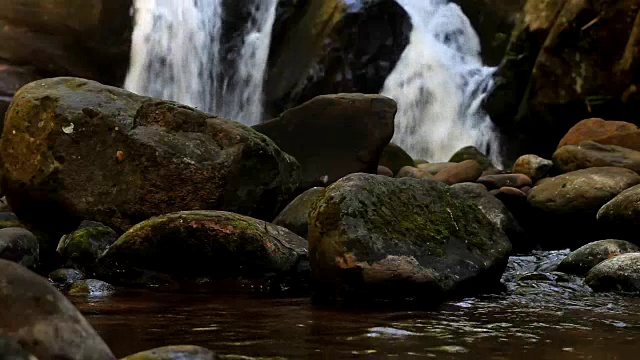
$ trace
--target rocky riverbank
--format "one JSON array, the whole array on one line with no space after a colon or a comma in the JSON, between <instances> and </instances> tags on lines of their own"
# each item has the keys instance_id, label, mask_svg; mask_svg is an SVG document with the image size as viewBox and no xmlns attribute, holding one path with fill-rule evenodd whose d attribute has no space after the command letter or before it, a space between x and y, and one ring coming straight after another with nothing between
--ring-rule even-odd
<instances>
[{"instance_id":1,"label":"rocky riverbank","mask_svg":"<svg viewBox=\"0 0 640 360\"><path fill-rule=\"evenodd\" d=\"M32 82L17 92L9 108L0 142L2 191L7 203L0 214L1 302L6 302L0 324L1 349L46 359L63 354L71 359L113 359L107 347L59 291L81 296L107 296L122 287L181 289L225 289L304 295L325 303L344 302L361 306L376 303L430 306L452 298L504 291L505 273L510 256L527 256L538 250L576 250L563 260L520 275L520 280L582 278L594 292L640 293L640 241L637 236L640 183L640 131L634 124L590 118L575 125L561 140L551 160L531 154L521 156L509 170L499 169L474 147L462 148L447 163L431 163L413 158L389 142L394 132L395 101L379 95L341 94L322 96L289 111L273 121L252 128L171 102L141 96L80 78L52 78ZM133 358L174 358L181 352L199 360L215 356L202 348L169 347ZM12 318L32 309L34 314L15 323ZM33 303L46 301L49 307L36 307Z\"/></svg>"}]
</instances>

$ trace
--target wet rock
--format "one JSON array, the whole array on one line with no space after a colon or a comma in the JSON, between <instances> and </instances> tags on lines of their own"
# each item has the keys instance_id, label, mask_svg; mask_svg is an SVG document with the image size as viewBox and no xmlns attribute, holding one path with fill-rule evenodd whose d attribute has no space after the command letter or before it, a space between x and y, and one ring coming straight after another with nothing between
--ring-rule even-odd
<instances>
[{"instance_id":1,"label":"wet rock","mask_svg":"<svg viewBox=\"0 0 640 360\"><path fill-rule=\"evenodd\" d=\"M604 205L599 210L597 214L597 219L603 228L607 229L607 232L622 238L636 243L640 243L640 239L638 239L638 231L640 228L640 207L637 205L640 204L640 185L636 185L622 192L610 201Z\"/></svg>"},{"instance_id":2,"label":"wet rock","mask_svg":"<svg viewBox=\"0 0 640 360\"><path fill-rule=\"evenodd\" d=\"M479 207L487 217L491 221L506 234L510 241L514 250L517 251L528 247L524 231L505 205L499 200L488 192L484 185L473 183L460 183L452 186L452 188L460 192Z\"/></svg>"},{"instance_id":3,"label":"wet rock","mask_svg":"<svg viewBox=\"0 0 640 360\"><path fill-rule=\"evenodd\" d=\"M100 280L92 279L80 279L72 283L69 289L68 293L69 295L78 296L78 295L94 297L105 297L111 295L115 292L115 288L112 285Z\"/></svg>"},{"instance_id":4,"label":"wet rock","mask_svg":"<svg viewBox=\"0 0 640 360\"><path fill-rule=\"evenodd\" d=\"M15 214L11 212L0 212L0 229L6 228L19 227L23 227L19 220Z\"/></svg>"},{"instance_id":5,"label":"wet rock","mask_svg":"<svg viewBox=\"0 0 640 360\"><path fill-rule=\"evenodd\" d=\"M596 143L607 145L616 145L640 151L640 129L634 124L628 122L618 121L609 121L597 118L582 120L572 127L562 139L558 145L558 149L568 145L578 145L586 141L592 141ZM636 140L630 142L632 139Z\"/></svg>"},{"instance_id":6,"label":"wet rock","mask_svg":"<svg viewBox=\"0 0 640 360\"><path fill-rule=\"evenodd\" d=\"M473 160L477 162L483 170L495 167L489 158L474 146L468 146L459 150L453 154L449 162L460 163L467 160Z\"/></svg>"},{"instance_id":7,"label":"wet rock","mask_svg":"<svg viewBox=\"0 0 640 360\"><path fill-rule=\"evenodd\" d=\"M60 289L64 289L66 288L78 280L83 280L85 277L85 275L79 271L75 269L62 268L52 271L48 276L49 280L53 283Z\"/></svg>"},{"instance_id":8,"label":"wet rock","mask_svg":"<svg viewBox=\"0 0 640 360\"><path fill-rule=\"evenodd\" d=\"M640 292L640 253L628 253L616 256L601 262L590 270L587 275L586 280L587 285L591 287L594 291L601 292Z\"/></svg>"},{"instance_id":9,"label":"wet rock","mask_svg":"<svg viewBox=\"0 0 640 360\"><path fill-rule=\"evenodd\" d=\"M497 193L494 195L498 198L507 197L517 197L526 198L527 194L521 189L516 188L512 187L502 187L498 189L497 188Z\"/></svg>"},{"instance_id":10,"label":"wet rock","mask_svg":"<svg viewBox=\"0 0 640 360\"><path fill-rule=\"evenodd\" d=\"M222 279L261 279L270 274L282 277L304 275L307 259L307 241L284 228L242 215L218 211L186 211L156 217L143 222L133 227L118 239L99 260L101 271L99 277L117 284L138 284L149 271L168 275L177 280L205 277L215 280Z\"/></svg>"},{"instance_id":11,"label":"wet rock","mask_svg":"<svg viewBox=\"0 0 640 360\"><path fill-rule=\"evenodd\" d=\"M471 182L475 182L481 175L484 167L474 160L464 160L464 161L448 166L433 176L433 179L444 183L450 185L458 183Z\"/></svg>"},{"instance_id":12,"label":"wet rock","mask_svg":"<svg viewBox=\"0 0 640 360\"><path fill-rule=\"evenodd\" d=\"M541 179L546 177L549 173L553 166L553 162L535 155L529 154L531 155L524 155L518 158L514 164L512 170L513 174L522 174L528 176L534 183Z\"/></svg>"},{"instance_id":13,"label":"wet rock","mask_svg":"<svg viewBox=\"0 0 640 360\"><path fill-rule=\"evenodd\" d=\"M294 199L276 218L273 222L274 225L280 226L289 230L303 238L307 238L308 232L308 216L311 209L317 199L321 197L325 189L320 187L316 187L308 190Z\"/></svg>"},{"instance_id":14,"label":"wet rock","mask_svg":"<svg viewBox=\"0 0 640 360\"><path fill-rule=\"evenodd\" d=\"M628 188L640 183L640 176L631 170L614 167L595 167L571 172L551 178L546 179L533 187L528 196L528 202L537 213L532 216L545 225L544 229L538 229L543 232L538 234L542 240L550 241L549 245L558 248L570 247L575 248L602 237L595 221L598 210L617 195Z\"/></svg>"},{"instance_id":15,"label":"wet rock","mask_svg":"<svg viewBox=\"0 0 640 360\"><path fill-rule=\"evenodd\" d=\"M615 256L626 253L640 252L640 247L626 241L618 240L601 240L585 245L569 254L558 266L557 270L565 273L579 275L585 275L595 266L601 262Z\"/></svg>"},{"instance_id":16,"label":"wet rock","mask_svg":"<svg viewBox=\"0 0 640 360\"><path fill-rule=\"evenodd\" d=\"M132 2L128 0L121 1L99 0L84 1L72 0L60 0L53 2L46 0L8 0L3 3L3 10L0 16L0 41L3 45L0 51L0 58L16 64L27 64L35 68L38 73L48 76L77 76L97 80L114 85L122 85L128 67L131 43L132 21L130 14Z\"/></svg>"},{"instance_id":17,"label":"wet rock","mask_svg":"<svg viewBox=\"0 0 640 360\"><path fill-rule=\"evenodd\" d=\"M321 299L333 298L368 301L377 299L400 300L411 298L435 303L455 292L472 293L490 287L497 282L505 268L511 246L505 234L487 218L479 208L458 191L435 181L404 178L394 179L364 174L353 174L342 179L328 188L310 214L309 239L311 266L316 298Z\"/></svg>"},{"instance_id":18,"label":"wet rock","mask_svg":"<svg viewBox=\"0 0 640 360\"><path fill-rule=\"evenodd\" d=\"M422 169L410 166L404 166L396 175L397 178L405 178L426 179L430 179L434 176L429 172Z\"/></svg>"},{"instance_id":19,"label":"wet rock","mask_svg":"<svg viewBox=\"0 0 640 360\"><path fill-rule=\"evenodd\" d=\"M188 345L180 345L176 346L168 346L145 351L130 355L120 360L174 360L178 359L183 360L214 360L218 359L217 355L208 349L196 346Z\"/></svg>"},{"instance_id":20,"label":"wet rock","mask_svg":"<svg viewBox=\"0 0 640 360\"><path fill-rule=\"evenodd\" d=\"M447 162L445 163L426 163L417 165L418 168L422 170L426 171L433 175L435 175L441 171L452 165L457 164L452 162Z\"/></svg>"},{"instance_id":21,"label":"wet rock","mask_svg":"<svg viewBox=\"0 0 640 360\"><path fill-rule=\"evenodd\" d=\"M278 118L252 127L273 140L280 149L295 157L302 167L302 179L300 188L304 190L314 186L325 186L317 180L327 176L327 185L348 174L360 172L375 173L382 152L392 138L394 130L394 119L397 108L395 100L379 95L349 94L321 95L297 107L285 112Z\"/></svg>"},{"instance_id":22,"label":"wet rock","mask_svg":"<svg viewBox=\"0 0 640 360\"><path fill-rule=\"evenodd\" d=\"M587 168L596 167L603 167L610 166L627 168L640 174L640 151L633 150L613 145L603 145L590 141L586 141L576 145L567 145L562 147L555 152L553 156L553 161L556 168L560 171L564 173Z\"/></svg>"},{"instance_id":23,"label":"wet rock","mask_svg":"<svg viewBox=\"0 0 640 360\"><path fill-rule=\"evenodd\" d=\"M384 166L388 168L395 174L399 172L402 167L409 166L415 166L414 161L410 155L399 146L393 143L389 143L384 149L380 157L379 164L380 166Z\"/></svg>"},{"instance_id":24,"label":"wet rock","mask_svg":"<svg viewBox=\"0 0 640 360\"><path fill-rule=\"evenodd\" d=\"M289 199L298 182L299 166L293 158L283 152L265 136L241 124L209 115L179 104L139 96L124 90L77 78L52 78L28 84L17 93L6 119L5 133L0 140L0 152L3 156L2 167L2 190L14 211L24 223L54 237L57 242L59 237L76 229L81 219L89 219L101 222L117 231L123 231L135 224L156 215L187 209L223 209L272 220Z\"/></svg>"},{"instance_id":25,"label":"wet rock","mask_svg":"<svg viewBox=\"0 0 640 360\"><path fill-rule=\"evenodd\" d=\"M112 244L117 240L118 236L112 229L100 223L95 222L83 221L79 229L61 238L56 250L62 262L66 266L75 268L85 271L93 266L98 257Z\"/></svg>"},{"instance_id":26,"label":"wet rock","mask_svg":"<svg viewBox=\"0 0 640 360\"><path fill-rule=\"evenodd\" d=\"M394 173L388 168L384 166L378 166L376 174L381 176L394 177Z\"/></svg>"},{"instance_id":27,"label":"wet rock","mask_svg":"<svg viewBox=\"0 0 640 360\"><path fill-rule=\"evenodd\" d=\"M37 360L33 355L28 352L19 344L13 339L6 336L0 335L0 354L2 357L2 359L11 360Z\"/></svg>"},{"instance_id":28,"label":"wet rock","mask_svg":"<svg viewBox=\"0 0 640 360\"><path fill-rule=\"evenodd\" d=\"M532 185L532 180L528 176L521 174L498 174L494 175L484 175L479 178L477 182L484 185L489 189L499 189L505 187L516 188L520 188Z\"/></svg>"},{"instance_id":29,"label":"wet rock","mask_svg":"<svg viewBox=\"0 0 640 360\"><path fill-rule=\"evenodd\" d=\"M383 0L350 2L346 3L340 0L311 0L299 3L288 18L277 21L273 30L265 88L267 111L275 116L285 110L296 106L323 94L347 93L358 92L370 94L376 94L380 92L387 77L393 70L408 43L412 26L408 15L395 0ZM395 173L397 169L391 168Z\"/></svg>"},{"instance_id":30,"label":"wet rock","mask_svg":"<svg viewBox=\"0 0 640 360\"><path fill-rule=\"evenodd\" d=\"M0 230L0 258L18 263L26 267L33 268L37 267L39 262L39 245L38 240L34 234L27 230L22 228L5 228Z\"/></svg>"},{"instance_id":31,"label":"wet rock","mask_svg":"<svg viewBox=\"0 0 640 360\"><path fill-rule=\"evenodd\" d=\"M72 304L45 279L12 262L0 260L0 335L13 339L38 359L102 360L110 360L115 358L107 346Z\"/></svg>"}]
</instances>

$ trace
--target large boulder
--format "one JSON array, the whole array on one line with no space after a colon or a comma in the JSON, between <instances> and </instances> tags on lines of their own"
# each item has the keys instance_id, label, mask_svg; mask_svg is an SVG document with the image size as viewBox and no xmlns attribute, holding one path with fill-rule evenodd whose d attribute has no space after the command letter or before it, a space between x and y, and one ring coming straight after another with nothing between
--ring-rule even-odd
<instances>
[{"instance_id":1,"label":"large boulder","mask_svg":"<svg viewBox=\"0 0 640 360\"><path fill-rule=\"evenodd\" d=\"M458 191L435 181L406 178L397 179L366 174L352 174L329 186L310 214L309 223L309 246L314 292L318 299L337 298L348 300L404 300L409 298L435 303L457 292L471 293L486 290L498 282L506 266L511 246L507 237L477 206Z\"/></svg>"},{"instance_id":2,"label":"large boulder","mask_svg":"<svg viewBox=\"0 0 640 360\"><path fill-rule=\"evenodd\" d=\"M78 229L71 233L61 237L56 250L58 256L64 266L84 271L91 269L100 255L112 244L118 239L118 234L110 228L100 223L88 221L83 221Z\"/></svg>"},{"instance_id":3,"label":"large boulder","mask_svg":"<svg viewBox=\"0 0 640 360\"><path fill-rule=\"evenodd\" d=\"M554 153L552 158L556 169L563 173L594 167L623 167L634 171L640 174L640 151L633 150L615 145L603 145L590 141L585 141L577 145L567 145L560 148Z\"/></svg>"},{"instance_id":4,"label":"large boulder","mask_svg":"<svg viewBox=\"0 0 640 360\"><path fill-rule=\"evenodd\" d=\"M640 81L639 40L640 17L637 0L600 1L544 0L527 0L521 22L514 32L504 60L497 73L498 85L489 98L486 108L494 121L499 124L514 154L533 153L548 157L556 148L558 140L576 123L586 118L599 118L623 120L637 122L636 114L640 108L640 93L637 86Z\"/></svg>"},{"instance_id":5,"label":"large boulder","mask_svg":"<svg viewBox=\"0 0 640 360\"><path fill-rule=\"evenodd\" d=\"M32 65L41 76L75 76L97 80L112 85L121 85L127 72L131 46L132 18L130 14L133 0L4 0L0 17L0 58L10 63Z\"/></svg>"},{"instance_id":6,"label":"large boulder","mask_svg":"<svg viewBox=\"0 0 640 360\"><path fill-rule=\"evenodd\" d=\"M379 93L408 43L412 26L408 15L395 0L342 1L336 0L316 0L302 1L288 0L279 2L280 14L273 30L265 92L268 112L273 116L323 94L356 92L367 93Z\"/></svg>"},{"instance_id":7,"label":"large boulder","mask_svg":"<svg viewBox=\"0 0 640 360\"><path fill-rule=\"evenodd\" d=\"M609 145L616 145L640 151L640 130L637 125L628 122L618 121L608 121L596 118L582 120L571 128L560 141L557 148L559 149L567 145L578 145L585 141L592 141L600 144Z\"/></svg>"},{"instance_id":8,"label":"large boulder","mask_svg":"<svg viewBox=\"0 0 640 360\"><path fill-rule=\"evenodd\" d=\"M307 238L308 232L308 219L309 213L316 200L321 197L325 189L321 187L315 187L306 191L297 197L275 218L272 224L283 227L304 238Z\"/></svg>"},{"instance_id":9,"label":"large boulder","mask_svg":"<svg viewBox=\"0 0 640 360\"><path fill-rule=\"evenodd\" d=\"M52 78L28 84L17 93L7 115L4 134L0 140L0 152L2 156L2 191L14 211L22 221L58 239L61 235L75 230L82 219L101 222L117 231L124 231L139 222L154 216L183 210L216 209L232 211L271 220L287 202L298 183L300 165L265 136L241 124L213 116L176 103L139 96L124 90L77 78Z\"/></svg>"},{"instance_id":10,"label":"large boulder","mask_svg":"<svg viewBox=\"0 0 640 360\"><path fill-rule=\"evenodd\" d=\"M614 167L595 167L571 172L541 181L528 193L528 202L535 211L533 215L537 222L544 224L536 229L539 233L540 240L556 250L568 247L576 248L594 240L601 236L596 225L596 214L601 207L623 191L640 183L640 176L629 169Z\"/></svg>"},{"instance_id":11,"label":"large boulder","mask_svg":"<svg viewBox=\"0 0 640 360\"><path fill-rule=\"evenodd\" d=\"M348 174L360 172L376 173L379 159L384 148L389 144L394 132L394 119L397 109L396 102L392 99L379 95L349 94L336 94L319 96L302 105L284 112L279 118L254 126L253 128L271 138L282 150L295 157L302 166L302 175L301 188L305 190L311 187L329 184Z\"/></svg>"},{"instance_id":12,"label":"large boulder","mask_svg":"<svg viewBox=\"0 0 640 360\"><path fill-rule=\"evenodd\" d=\"M640 244L640 240L638 237L638 232L640 229L640 195L640 185L636 185L622 192L610 201L600 208L597 214L597 219L602 228L607 229L607 233L635 243Z\"/></svg>"},{"instance_id":13,"label":"large boulder","mask_svg":"<svg viewBox=\"0 0 640 360\"><path fill-rule=\"evenodd\" d=\"M597 292L606 292L610 291L628 293L640 293L640 253L628 253L616 256L601 262L589 271L586 278L587 285Z\"/></svg>"},{"instance_id":14,"label":"large boulder","mask_svg":"<svg viewBox=\"0 0 640 360\"><path fill-rule=\"evenodd\" d=\"M186 211L156 217L136 225L119 238L98 261L100 277L116 283L136 285L145 280L147 274L158 274L157 278L167 278L177 281L189 281L202 277L214 280L240 279L261 280L268 276L275 275L281 278L298 276L308 270L307 241L286 229L252 218L227 212L215 211Z\"/></svg>"},{"instance_id":15,"label":"large boulder","mask_svg":"<svg viewBox=\"0 0 640 360\"><path fill-rule=\"evenodd\" d=\"M565 273L579 275L585 275L595 266L603 261L615 256L626 253L640 252L640 247L626 241L609 239L610 240L602 240L587 244L572 252L558 265L557 270Z\"/></svg>"},{"instance_id":16,"label":"large boulder","mask_svg":"<svg viewBox=\"0 0 640 360\"><path fill-rule=\"evenodd\" d=\"M79 360L114 360L115 358L107 346L95 331L72 304L45 279L15 263L0 259L0 329L0 338L7 337L13 339L37 359L46 360L60 359Z\"/></svg>"}]
</instances>

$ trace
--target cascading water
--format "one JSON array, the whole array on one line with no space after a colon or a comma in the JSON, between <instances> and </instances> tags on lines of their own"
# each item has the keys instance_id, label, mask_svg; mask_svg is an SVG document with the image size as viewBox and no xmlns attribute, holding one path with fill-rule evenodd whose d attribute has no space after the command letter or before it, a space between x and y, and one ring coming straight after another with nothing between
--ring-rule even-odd
<instances>
[{"instance_id":1,"label":"cascading water","mask_svg":"<svg viewBox=\"0 0 640 360\"><path fill-rule=\"evenodd\" d=\"M392 141L404 148L414 157L432 161L447 161L454 152L465 146L473 145L490 157L497 166L502 164L499 136L490 118L481 108L482 101L493 83L492 78L496 68L483 66L480 54L480 44L477 34L459 6L446 0L395 0L409 13L413 26L410 42L392 72L386 80L381 93L394 99L398 104L394 137Z\"/></svg>"},{"instance_id":2,"label":"cascading water","mask_svg":"<svg viewBox=\"0 0 640 360\"><path fill-rule=\"evenodd\" d=\"M210 113L232 119L250 125L259 124L263 115L263 83L269 51L272 27L274 22L277 0L259 0L251 4L249 18L242 31L242 41L239 52L230 68L225 68L222 36L224 13L223 0L135 0L136 25L133 33L130 69L125 82L125 88L136 93L180 102Z\"/></svg>"}]
</instances>

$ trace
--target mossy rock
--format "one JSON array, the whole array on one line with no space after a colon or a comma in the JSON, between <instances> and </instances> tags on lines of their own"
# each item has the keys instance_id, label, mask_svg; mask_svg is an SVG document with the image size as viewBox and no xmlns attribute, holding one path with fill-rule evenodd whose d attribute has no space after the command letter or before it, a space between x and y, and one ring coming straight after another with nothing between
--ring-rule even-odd
<instances>
[{"instance_id":1,"label":"mossy rock","mask_svg":"<svg viewBox=\"0 0 640 360\"><path fill-rule=\"evenodd\" d=\"M178 345L176 346L168 346L145 351L134 354L121 359L122 360L173 360L177 359L184 360L214 360L218 359L217 355L210 350L199 346L183 345Z\"/></svg>"},{"instance_id":2,"label":"mossy rock","mask_svg":"<svg viewBox=\"0 0 640 360\"><path fill-rule=\"evenodd\" d=\"M0 229L8 228L23 227L24 227L15 214L10 212L0 212Z\"/></svg>"},{"instance_id":3,"label":"mossy rock","mask_svg":"<svg viewBox=\"0 0 640 360\"><path fill-rule=\"evenodd\" d=\"M202 277L214 280L239 279L264 279L267 275L284 276L295 276L308 268L307 241L284 228L263 221L232 213L217 211L186 211L156 217L136 225L120 237L99 260L102 278L106 278L115 283L132 284L139 284L141 274L150 273L163 274L177 280L189 280Z\"/></svg>"},{"instance_id":4,"label":"mossy rock","mask_svg":"<svg viewBox=\"0 0 640 360\"><path fill-rule=\"evenodd\" d=\"M455 163L460 163L467 160L475 160L479 164L483 171L495 167L489 158L478 149L473 146L468 146L459 150L453 154L449 161Z\"/></svg>"},{"instance_id":5,"label":"mossy rock","mask_svg":"<svg viewBox=\"0 0 640 360\"><path fill-rule=\"evenodd\" d=\"M324 188L320 187L316 187L306 191L294 199L276 218L273 222L273 224L283 227L306 239L308 235L308 216L311 209L315 202L324 192Z\"/></svg>"},{"instance_id":6,"label":"mossy rock","mask_svg":"<svg viewBox=\"0 0 640 360\"><path fill-rule=\"evenodd\" d=\"M58 287L58 289L64 289L66 288L78 280L82 280L86 277L83 273L75 269L63 268L52 271L48 276L49 281Z\"/></svg>"},{"instance_id":7,"label":"mossy rock","mask_svg":"<svg viewBox=\"0 0 640 360\"><path fill-rule=\"evenodd\" d=\"M110 228L99 223L83 222L79 229L68 235L63 236L58 244L57 251L65 266L73 267L85 271L93 266L98 257L112 244L116 241L118 237L117 233Z\"/></svg>"},{"instance_id":8,"label":"mossy rock","mask_svg":"<svg viewBox=\"0 0 640 360\"><path fill-rule=\"evenodd\" d=\"M590 270L587 275L585 280L588 286L597 292L615 292L640 294L640 253L627 253L610 258L601 262Z\"/></svg>"},{"instance_id":9,"label":"mossy rock","mask_svg":"<svg viewBox=\"0 0 640 360\"><path fill-rule=\"evenodd\" d=\"M389 143L384 149L382 153L379 161L379 165L384 166L390 169L394 173L392 174L397 174L400 170L402 168L406 166L413 166L415 165L414 161L410 155L404 150L399 146L393 143Z\"/></svg>"},{"instance_id":10,"label":"mossy rock","mask_svg":"<svg viewBox=\"0 0 640 360\"><path fill-rule=\"evenodd\" d=\"M625 190L619 194L600 208L597 214L597 220L599 225L604 228L612 235L635 243L640 245L640 239L638 239L638 232L640 229L640 208L638 205L640 202L640 185L637 185Z\"/></svg>"},{"instance_id":11,"label":"mossy rock","mask_svg":"<svg viewBox=\"0 0 640 360\"><path fill-rule=\"evenodd\" d=\"M458 292L472 293L497 284L506 266L511 245L505 234L483 214L481 210L457 190L435 181L406 178L398 179L362 174L354 174L344 178L327 188L310 213L309 224L309 240L311 267L315 293L321 298L406 300L410 298L436 302Z\"/></svg>"},{"instance_id":12,"label":"mossy rock","mask_svg":"<svg viewBox=\"0 0 640 360\"><path fill-rule=\"evenodd\" d=\"M110 284L100 280L92 279L80 279L82 280L77 280L71 284L68 294L74 296L104 297L112 294L115 292L115 288Z\"/></svg>"}]
</instances>

